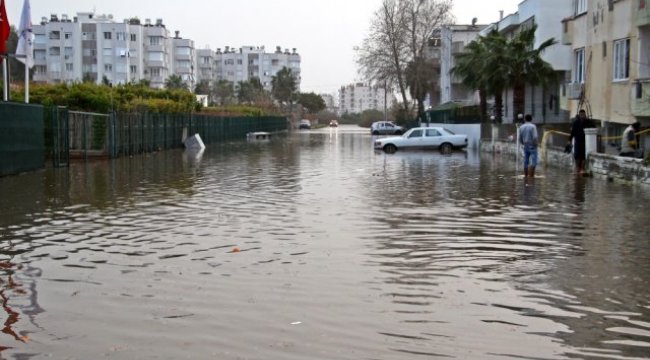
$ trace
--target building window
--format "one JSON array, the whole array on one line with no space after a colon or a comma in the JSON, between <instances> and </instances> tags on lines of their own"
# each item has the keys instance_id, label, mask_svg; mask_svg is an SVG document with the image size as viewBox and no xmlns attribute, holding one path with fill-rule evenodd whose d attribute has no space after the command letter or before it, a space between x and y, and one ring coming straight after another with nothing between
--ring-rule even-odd
<instances>
[{"instance_id":1,"label":"building window","mask_svg":"<svg viewBox=\"0 0 650 360\"><path fill-rule=\"evenodd\" d=\"M132 74L136 74L137 72L137 66L135 65L130 65L130 73Z\"/></svg>"},{"instance_id":2,"label":"building window","mask_svg":"<svg viewBox=\"0 0 650 360\"><path fill-rule=\"evenodd\" d=\"M130 38L131 42L135 42L137 41L137 37L136 34L130 34Z\"/></svg>"},{"instance_id":3,"label":"building window","mask_svg":"<svg viewBox=\"0 0 650 360\"><path fill-rule=\"evenodd\" d=\"M112 72L113 69L112 64L105 64L104 67L104 71L107 72Z\"/></svg>"},{"instance_id":4,"label":"building window","mask_svg":"<svg viewBox=\"0 0 650 360\"><path fill-rule=\"evenodd\" d=\"M160 61L160 62L164 61L164 53L162 52L149 52L148 56L148 60L151 61Z\"/></svg>"},{"instance_id":5,"label":"building window","mask_svg":"<svg viewBox=\"0 0 650 360\"><path fill-rule=\"evenodd\" d=\"M58 47L51 47L49 50L49 55L52 56L60 56L60 48Z\"/></svg>"},{"instance_id":6,"label":"building window","mask_svg":"<svg viewBox=\"0 0 650 360\"><path fill-rule=\"evenodd\" d=\"M176 48L176 55L186 56L190 56L191 54L191 49L188 47L180 47Z\"/></svg>"},{"instance_id":7,"label":"building window","mask_svg":"<svg viewBox=\"0 0 650 360\"><path fill-rule=\"evenodd\" d=\"M71 63L66 63L65 65L67 73L68 72L72 72L74 68L73 69L73 64Z\"/></svg>"},{"instance_id":8,"label":"building window","mask_svg":"<svg viewBox=\"0 0 650 360\"><path fill-rule=\"evenodd\" d=\"M154 77L159 77L162 75L160 75L161 73L160 68L152 68L151 71L151 76Z\"/></svg>"},{"instance_id":9,"label":"building window","mask_svg":"<svg viewBox=\"0 0 650 360\"><path fill-rule=\"evenodd\" d=\"M112 38L112 33L110 32L104 32L103 35L105 40L111 40Z\"/></svg>"},{"instance_id":10,"label":"building window","mask_svg":"<svg viewBox=\"0 0 650 360\"><path fill-rule=\"evenodd\" d=\"M578 83L585 83L585 48L581 48L574 51L574 71L573 82Z\"/></svg>"},{"instance_id":11,"label":"building window","mask_svg":"<svg viewBox=\"0 0 650 360\"><path fill-rule=\"evenodd\" d=\"M67 31L64 35L64 38L67 40L72 39L72 33L68 32Z\"/></svg>"},{"instance_id":12,"label":"building window","mask_svg":"<svg viewBox=\"0 0 650 360\"><path fill-rule=\"evenodd\" d=\"M157 46L161 45L162 41L162 37L160 36L151 36L150 39L149 44L152 46Z\"/></svg>"},{"instance_id":13,"label":"building window","mask_svg":"<svg viewBox=\"0 0 650 360\"><path fill-rule=\"evenodd\" d=\"M127 36L126 32L116 32L116 39L119 41L126 41L127 37Z\"/></svg>"},{"instance_id":14,"label":"building window","mask_svg":"<svg viewBox=\"0 0 650 360\"><path fill-rule=\"evenodd\" d=\"M177 64L178 68L187 69L189 69L191 64L192 63L188 60L180 60L176 62L178 63Z\"/></svg>"},{"instance_id":15,"label":"building window","mask_svg":"<svg viewBox=\"0 0 650 360\"><path fill-rule=\"evenodd\" d=\"M614 81L625 80L629 78L629 64L630 60L629 57L630 39L629 38L625 39L614 41L614 48L613 52L614 60L614 72L613 77Z\"/></svg>"},{"instance_id":16,"label":"building window","mask_svg":"<svg viewBox=\"0 0 650 360\"><path fill-rule=\"evenodd\" d=\"M575 0L575 15L579 15L587 12L587 4L588 0Z\"/></svg>"}]
</instances>

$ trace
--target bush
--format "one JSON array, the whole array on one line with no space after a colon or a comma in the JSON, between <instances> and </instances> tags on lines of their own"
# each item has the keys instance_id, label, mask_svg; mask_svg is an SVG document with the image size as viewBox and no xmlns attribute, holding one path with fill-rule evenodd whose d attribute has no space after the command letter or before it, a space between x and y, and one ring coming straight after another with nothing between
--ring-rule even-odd
<instances>
[{"instance_id":1,"label":"bush","mask_svg":"<svg viewBox=\"0 0 650 360\"><path fill-rule=\"evenodd\" d=\"M187 112L200 110L195 96L187 90L169 90L153 89L141 84L130 84L113 86L101 85L90 83L74 83L72 84L35 84L30 87L30 102L45 105L65 106L73 110L102 113L107 113L112 110L121 111L145 111L157 113L166 112ZM24 90L18 89L12 93L12 99L19 101L24 101Z\"/></svg>"}]
</instances>

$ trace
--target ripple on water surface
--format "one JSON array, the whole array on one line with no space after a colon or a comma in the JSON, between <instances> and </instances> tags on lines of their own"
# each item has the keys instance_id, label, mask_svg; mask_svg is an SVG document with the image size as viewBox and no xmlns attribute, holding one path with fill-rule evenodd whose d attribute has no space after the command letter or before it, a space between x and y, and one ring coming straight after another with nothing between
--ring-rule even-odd
<instances>
[{"instance_id":1,"label":"ripple on water surface","mask_svg":"<svg viewBox=\"0 0 650 360\"><path fill-rule=\"evenodd\" d=\"M69 178L52 172L0 179L2 193L13 193L21 181L32 189L21 197L8 196L1 200L0 240L3 245L1 267L7 330L0 343L5 354L17 357L32 353L57 357L94 358L105 355L121 358L328 359L397 359L430 357L563 359L568 358L647 358L650 351L649 252L647 215L649 194L646 190L573 177L551 168L532 184L517 178L515 165L506 158L482 158L470 152L445 156L428 152L399 153L392 156L372 152L372 138L365 133L341 130L304 132L258 145L239 143L210 147L200 160L172 151L146 157L71 167Z\"/></svg>"}]
</instances>

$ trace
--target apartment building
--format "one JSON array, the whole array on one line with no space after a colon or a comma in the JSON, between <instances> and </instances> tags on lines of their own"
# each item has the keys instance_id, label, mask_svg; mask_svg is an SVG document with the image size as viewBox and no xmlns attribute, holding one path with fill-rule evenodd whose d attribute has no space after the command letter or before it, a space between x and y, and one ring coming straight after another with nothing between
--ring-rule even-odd
<instances>
[{"instance_id":1,"label":"apartment building","mask_svg":"<svg viewBox=\"0 0 650 360\"><path fill-rule=\"evenodd\" d=\"M375 110L382 111L391 109L396 101L395 97L390 93L386 93L384 87L374 86L364 83L355 83L340 88L339 93L339 115L350 113L361 113L367 110Z\"/></svg>"},{"instance_id":2,"label":"apartment building","mask_svg":"<svg viewBox=\"0 0 650 360\"><path fill-rule=\"evenodd\" d=\"M440 31L440 41L438 42L440 49L440 71L439 84L440 104L444 104L450 102L458 102L470 105L476 105L480 102L476 91L463 85L460 77L453 75L451 71L456 64L456 56L464 51L465 46L476 39L481 31L488 26L475 24L470 25L451 25L443 26Z\"/></svg>"},{"instance_id":3,"label":"apartment building","mask_svg":"<svg viewBox=\"0 0 650 360\"><path fill-rule=\"evenodd\" d=\"M216 67L217 67L216 60L216 52L208 48L204 49L197 49L196 52L197 65L196 66L196 82L198 83L202 82L206 82L211 83L215 81L217 76Z\"/></svg>"},{"instance_id":4,"label":"apartment building","mask_svg":"<svg viewBox=\"0 0 650 360\"><path fill-rule=\"evenodd\" d=\"M237 49L226 46L223 51L218 48L215 54L215 61L216 81L225 80L236 83L243 81L248 81L253 78L258 78L266 90L272 90L271 80L281 70L285 67L291 70L297 81L298 89L300 88L301 76L301 57L294 47L290 52L288 48L283 51L281 47L276 47L275 53L267 53L264 46L259 47L251 46L244 46Z\"/></svg>"},{"instance_id":5,"label":"apartment building","mask_svg":"<svg viewBox=\"0 0 650 360\"><path fill-rule=\"evenodd\" d=\"M175 36L172 40L172 49L173 47L172 55L173 59L171 72L176 75L180 76L184 83L187 84L188 88L192 90L195 88L197 78L196 73L196 65L197 61L194 44L194 41L189 39L184 39L179 36L180 32L176 30Z\"/></svg>"},{"instance_id":6,"label":"apartment building","mask_svg":"<svg viewBox=\"0 0 650 360\"><path fill-rule=\"evenodd\" d=\"M573 5L571 1L565 0L524 0L518 6L518 11L514 13L501 18L500 21L485 28L479 35L486 36L494 28L508 36L513 36L521 29L537 24L537 29L535 35L535 48L548 39L553 38L559 42L563 36L561 23L562 19L573 15ZM569 121L570 111L561 106L561 85L544 87L527 85L525 91L525 112L533 115L536 122L549 123L559 123ZM571 48L561 42L546 49L541 55L542 59L549 63L557 73L558 79L565 79L571 73ZM513 89L507 89L503 95L504 101L503 117L505 122L513 122L518 114L514 114L513 97Z\"/></svg>"},{"instance_id":7,"label":"apartment building","mask_svg":"<svg viewBox=\"0 0 650 360\"><path fill-rule=\"evenodd\" d=\"M195 65L194 43L190 40L171 37L161 18L153 23L147 18L143 25L137 17L118 22L110 15L98 15L88 12L79 14L71 19L66 15L52 15L33 27L34 37L34 55L35 63L33 81L53 83L87 81L101 82L106 81L113 84L119 84L146 79L150 81L152 87L164 88L165 80L172 74L180 75L191 86L196 78L194 74Z\"/></svg>"},{"instance_id":8,"label":"apartment building","mask_svg":"<svg viewBox=\"0 0 650 360\"><path fill-rule=\"evenodd\" d=\"M563 30L562 42L570 46L572 51L572 63L571 72L564 87L561 106L574 115L580 107L587 109L593 118L600 121L603 127L610 129L612 133L619 133L628 124L639 121L645 126L650 124L650 2L641 0L597 1L575 0L572 9L572 15L562 20Z\"/></svg>"}]
</instances>

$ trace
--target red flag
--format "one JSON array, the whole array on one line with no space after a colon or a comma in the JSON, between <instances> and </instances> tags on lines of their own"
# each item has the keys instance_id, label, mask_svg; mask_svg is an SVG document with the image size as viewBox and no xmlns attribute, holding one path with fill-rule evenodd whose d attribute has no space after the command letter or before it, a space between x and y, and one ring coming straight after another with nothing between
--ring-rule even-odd
<instances>
[{"instance_id":1,"label":"red flag","mask_svg":"<svg viewBox=\"0 0 650 360\"><path fill-rule=\"evenodd\" d=\"M0 54L6 53L6 41L8 40L10 33L10 24L6 12L4 0L0 0Z\"/></svg>"}]
</instances>

